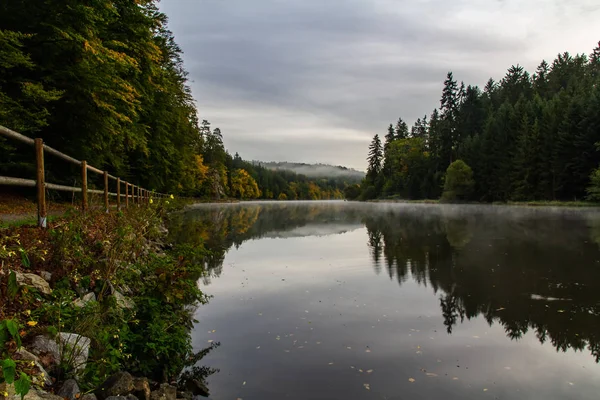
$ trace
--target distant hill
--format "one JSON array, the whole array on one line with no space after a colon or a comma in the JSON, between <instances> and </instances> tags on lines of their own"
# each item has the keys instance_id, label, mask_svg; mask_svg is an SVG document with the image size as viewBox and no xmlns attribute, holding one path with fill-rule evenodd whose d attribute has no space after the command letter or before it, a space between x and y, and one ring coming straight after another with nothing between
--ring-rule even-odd
<instances>
[{"instance_id":1,"label":"distant hill","mask_svg":"<svg viewBox=\"0 0 600 400\"><path fill-rule=\"evenodd\" d=\"M288 162L269 162L253 161L254 164L259 164L266 168L274 170L286 170L312 178L344 178L348 180L348 182L359 182L364 178L365 173L357 170L341 166L336 166L325 164L312 164Z\"/></svg>"}]
</instances>

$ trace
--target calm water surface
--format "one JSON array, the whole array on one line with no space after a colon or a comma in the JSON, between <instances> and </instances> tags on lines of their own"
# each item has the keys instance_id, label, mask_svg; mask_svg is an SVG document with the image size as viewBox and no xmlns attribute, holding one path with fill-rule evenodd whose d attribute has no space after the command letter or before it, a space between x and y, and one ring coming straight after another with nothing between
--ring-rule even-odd
<instances>
[{"instance_id":1,"label":"calm water surface","mask_svg":"<svg viewBox=\"0 0 600 400\"><path fill-rule=\"evenodd\" d=\"M599 399L600 391L600 213L592 210L555 210L500 207L378 204L359 204L347 202L291 202L199 206L179 215L172 225L176 241L194 244L203 240L213 252L205 279L199 283L212 300L196 312L194 346L198 350L217 342L221 344L201 361L203 365L220 370L207 379L213 399Z\"/></svg>"}]
</instances>

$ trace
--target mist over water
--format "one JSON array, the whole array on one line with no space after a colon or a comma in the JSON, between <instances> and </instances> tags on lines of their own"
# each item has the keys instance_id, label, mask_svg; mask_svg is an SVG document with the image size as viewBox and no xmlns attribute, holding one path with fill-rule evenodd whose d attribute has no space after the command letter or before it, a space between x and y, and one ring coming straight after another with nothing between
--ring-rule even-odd
<instances>
[{"instance_id":1,"label":"mist over water","mask_svg":"<svg viewBox=\"0 0 600 400\"><path fill-rule=\"evenodd\" d=\"M171 225L172 241L194 244L203 241L211 251L205 278L199 284L212 298L209 304L198 309L194 342L198 350L212 341L222 344L201 362L220 371L207 379L213 399L405 399L526 398L595 399L600 391L600 213L593 209L562 209L410 204L379 204L340 202L259 202L221 205L199 205L175 216Z\"/></svg>"}]
</instances>

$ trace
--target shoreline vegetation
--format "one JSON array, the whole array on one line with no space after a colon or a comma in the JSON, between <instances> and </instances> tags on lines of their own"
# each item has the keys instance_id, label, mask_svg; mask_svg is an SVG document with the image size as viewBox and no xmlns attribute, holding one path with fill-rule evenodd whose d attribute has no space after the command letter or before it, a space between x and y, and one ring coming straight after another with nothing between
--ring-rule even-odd
<instances>
[{"instance_id":1,"label":"shoreline vegetation","mask_svg":"<svg viewBox=\"0 0 600 400\"><path fill-rule=\"evenodd\" d=\"M104 400L111 396L128 396L128 400L189 399L194 395L209 395L203 379L215 370L196 366L199 360L219 344L214 343L199 352L192 351L191 336L195 308L209 299L197 286L197 281L203 276L205 259L209 254L201 243L194 246L171 244L166 226L169 213L182 208L185 202L170 200L108 213L94 211L84 214L69 212L55 219L46 230L24 225L0 228L0 296L3 300L0 309L0 398L92 400Z\"/></svg>"},{"instance_id":2,"label":"shoreline vegetation","mask_svg":"<svg viewBox=\"0 0 600 400\"><path fill-rule=\"evenodd\" d=\"M495 202L491 203L479 202L449 202L441 200L430 199L416 200L410 200L389 198L387 199L378 199L366 200L366 202L373 203L395 203L418 204L436 204L469 205L509 206L520 207L561 207L584 208L600 208L600 203L596 202L588 201L519 201Z\"/></svg>"}]
</instances>

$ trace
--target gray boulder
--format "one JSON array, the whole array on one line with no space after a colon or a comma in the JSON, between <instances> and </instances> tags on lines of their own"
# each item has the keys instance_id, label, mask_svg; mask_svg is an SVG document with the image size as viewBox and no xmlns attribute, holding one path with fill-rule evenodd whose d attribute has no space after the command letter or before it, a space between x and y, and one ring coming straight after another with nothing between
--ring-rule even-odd
<instances>
[{"instance_id":1,"label":"gray boulder","mask_svg":"<svg viewBox=\"0 0 600 400\"><path fill-rule=\"evenodd\" d=\"M117 305L121 308L130 309L134 309L135 307L135 303L129 298L123 295L119 292L115 290L113 294L117 303Z\"/></svg>"},{"instance_id":2,"label":"gray boulder","mask_svg":"<svg viewBox=\"0 0 600 400\"><path fill-rule=\"evenodd\" d=\"M52 273L51 273L47 271L40 271L40 276L45 280L49 282L52 278Z\"/></svg>"},{"instance_id":3,"label":"gray boulder","mask_svg":"<svg viewBox=\"0 0 600 400\"><path fill-rule=\"evenodd\" d=\"M84 295L81 299L77 299L73 301L73 305L74 305L81 308L85 306L87 304L92 301L96 301L96 297L95 293L91 292Z\"/></svg>"},{"instance_id":4,"label":"gray boulder","mask_svg":"<svg viewBox=\"0 0 600 400\"><path fill-rule=\"evenodd\" d=\"M69 379L64 382L60 389L56 394L64 399L73 400L77 399L79 394L81 393L80 389L77 383L74 379Z\"/></svg>"},{"instance_id":5,"label":"gray boulder","mask_svg":"<svg viewBox=\"0 0 600 400\"><path fill-rule=\"evenodd\" d=\"M176 400L177 396L177 388L168 384L161 384L158 390L152 392L150 398L152 400Z\"/></svg>"},{"instance_id":6,"label":"gray boulder","mask_svg":"<svg viewBox=\"0 0 600 400\"><path fill-rule=\"evenodd\" d=\"M61 359L64 361L69 361L74 371L79 374L85 369L88 357L91 340L86 337L72 333L60 333L55 340L45 336L39 336L35 337L31 346L32 353L39 357L43 367L47 368L60 363Z\"/></svg>"},{"instance_id":7,"label":"gray boulder","mask_svg":"<svg viewBox=\"0 0 600 400\"><path fill-rule=\"evenodd\" d=\"M40 361L38 357L30 352L23 348L22 348L14 352L12 357L13 359L23 361L33 361L38 362Z\"/></svg>"},{"instance_id":8,"label":"gray boulder","mask_svg":"<svg viewBox=\"0 0 600 400\"><path fill-rule=\"evenodd\" d=\"M68 360L71 364L71 366L76 373L79 374L85 370L89 353L91 343L91 339L74 333L58 333L57 340L63 361Z\"/></svg>"},{"instance_id":9,"label":"gray boulder","mask_svg":"<svg viewBox=\"0 0 600 400\"><path fill-rule=\"evenodd\" d=\"M135 395L139 400L150 400L151 391L149 382L147 378L134 378L134 389L131 394Z\"/></svg>"},{"instance_id":10,"label":"gray boulder","mask_svg":"<svg viewBox=\"0 0 600 400\"><path fill-rule=\"evenodd\" d=\"M42 365L47 368L55 365L60 362L60 351L58 343L54 340L46 336L36 336L33 341L30 347L32 353L40 358Z\"/></svg>"},{"instance_id":11,"label":"gray boulder","mask_svg":"<svg viewBox=\"0 0 600 400\"><path fill-rule=\"evenodd\" d=\"M37 275L29 273L22 273L15 271L16 278L18 286L26 286L33 287L41 293L48 295L52 293L52 290L49 285L48 282L41 277Z\"/></svg>"},{"instance_id":12,"label":"gray boulder","mask_svg":"<svg viewBox=\"0 0 600 400\"><path fill-rule=\"evenodd\" d=\"M135 388L133 378L128 372L118 372L109 377L96 391L95 393L99 400L106 400L111 397L120 396L125 396L131 393ZM124 400L124 398L118 400Z\"/></svg>"}]
</instances>

